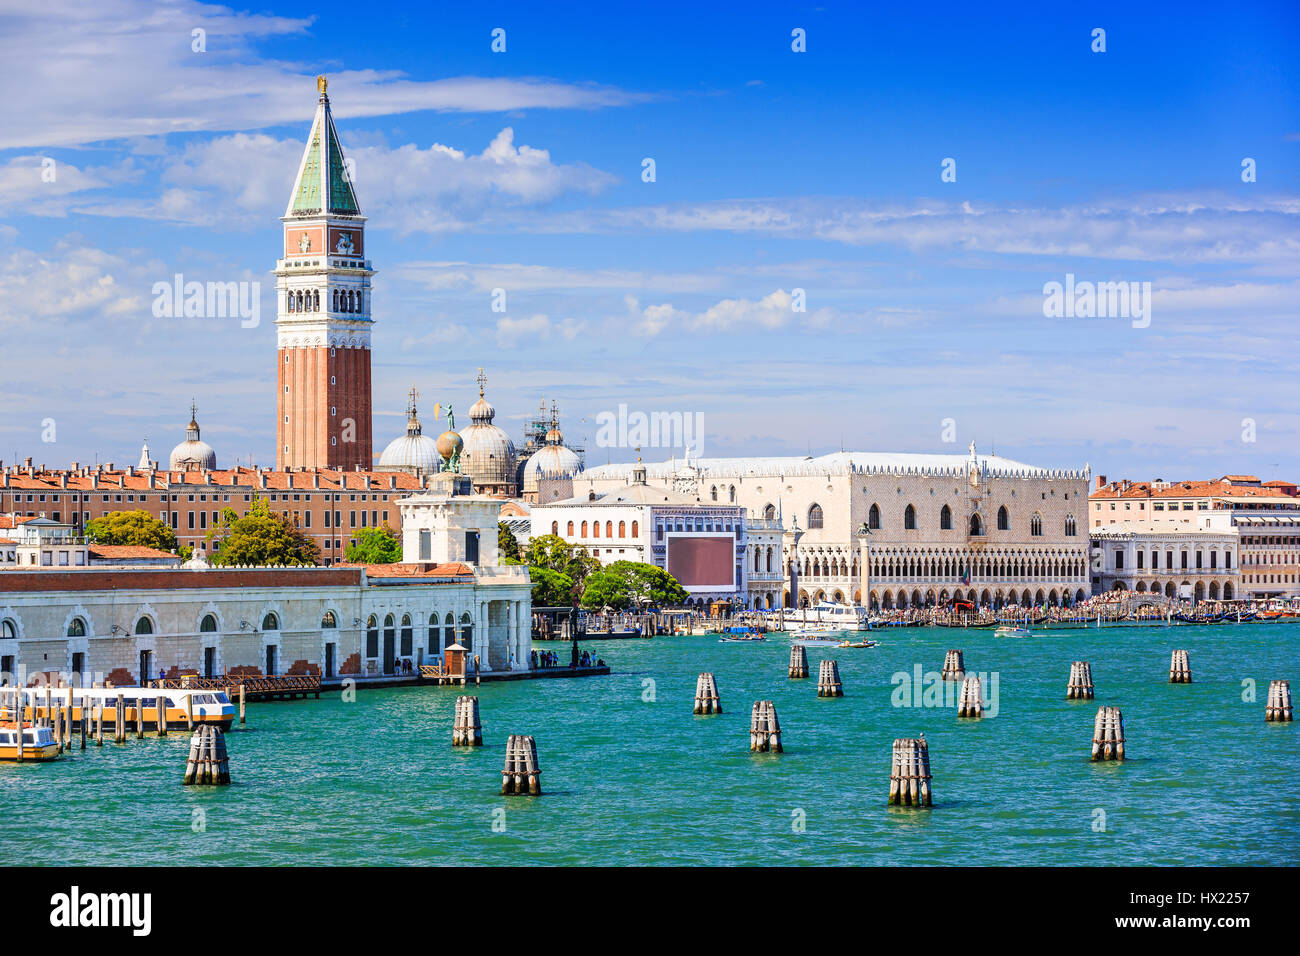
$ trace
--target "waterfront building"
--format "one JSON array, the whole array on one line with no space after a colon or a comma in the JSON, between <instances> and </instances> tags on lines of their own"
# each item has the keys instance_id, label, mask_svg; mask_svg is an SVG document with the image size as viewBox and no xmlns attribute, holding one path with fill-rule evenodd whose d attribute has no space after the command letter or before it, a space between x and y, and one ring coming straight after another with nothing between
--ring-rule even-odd
<instances>
[{"instance_id":1,"label":"waterfront building","mask_svg":"<svg viewBox=\"0 0 1300 956\"><path fill-rule=\"evenodd\" d=\"M1237 538L1239 582L1238 596L1249 598L1288 598L1300 596L1300 501L1295 484L1282 480L1263 482L1253 475L1226 475L1210 481L1113 481L1099 475L1089 503L1092 531L1108 525L1137 531L1183 529L1196 529L1234 534Z\"/></svg>"},{"instance_id":2,"label":"waterfront building","mask_svg":"<svg viewBox=\"0 0 1300 956\"><path fill-rule=\"evenodd\" d=\"M201 433L197 418L197 405L191 404L191 418L186 430L186 438L173 448L169 456L169 469L174 471L207 470L211 471L216 470L217 462L215 451L208 443L201 440ZM146 442L143 447L139 468L149 469L157 466L148 459L148 447Z\"/></svg>"},{"instance_id":3,"label":"waterfront building","mask_svg":"<svg viewBox=\"0 0 1300 956\"><path fill-rule=\"evenodd\" d=\"M39 566L0 570L0 667L7 679L29 681L36 673L73 672L126 685L159 675L241 673L347 675L362 678L398 673L401 660L416 665L440 660L445 648L457 642L475 655L485 676L530 667L530 583L526 568L497 566L495 536L498 499L460 494L463 488L436 483L422 495L402 503L408 527L401 564L289 568L212 568L200 558L180 567Z\"/></svg>"},{"instance_id":4,"label":"waterfront building","mask_svg":"<svg viewBox=\"0 0 1300 956\"><path fill-rule=\"evenodd\" d=\"M283 255L277 262L277 371L276 470L372 468L371 404L371 278L375 273L365 253L363 217L333 119L324 76L318 78L317 109L283 218Z\"/></svg>"},{"instance_id":5,"label":"waterfront building","mask_svg":"<svg viewBox=\"0 0 1300 956\"><path fill-rule=\"evenodd\" d=\"M855 452L820 456L675 460L646 466L648 484L697 495L705 502L742 506L750 517L782 522L784 589L772 605L801 606L824 600L886 608L928 606L964 599L983 606L1074 603L1090 594L1089 547L1086 535L1088 470L1041 468L994 455L979 455L972 444L968 456ZM628 482L633 465L619 464L592 467L574 478L575 495L607 493Z\"/></svg>"},{"instance_id":6,"label":"waterfront building","mask_svg":"<svg viewBox=\"0 0 1300 956\"><path fill-rule=\"evenodd\" d=\"M257 496L265 499L272 510L282 514L319 546L324 565L341 561L359 529L388 525L400 534L401 518L396 501L427 487L428 476L399 472L322 469L284 471L242 466L221 470L174 470L118 468L111 462L91 467L75 462L67 470L34 466L28 458L23 466L0 467L0 514L11 513L21 518L44 518L70 524L78 535L91 520L116 511L143 510L171 526L180 546L190 546L200 553L210 553L213 545L205 539L209 530L219 524L225 508L243 516ZM0 528L0 537L13 538L9 531Z\"/></svg>"},{"instance_id":7,"label":"waterfront building","mask_svg":"<svg viewBox=\"0 0 1300 956\"><path fill-rule=\"evenodd\" d=\"M1241 575L1238 556L1238 535L1234 530L1190 527L1166 527L1159 530L1147 530L1113 524L1091 530L1093 564L1092 581L1094 594L1114 590L1191 600L1230 600L1241 596Z\"/></svg>"},{"instance_id":8,"label":"waterfront building","mask_svg":"<svg viewBox=\"0 0 1300 956\"><path fill-rule=\"evenodd\" d=\"M688 592L694 605L707 606L711 601L724 600L752 607L749 582L750 568L763 562L754 556L759 547L771 548L778 534L763 526L761 544L749 540L745 508L734 504L701 501L699 496L647 483L645 466L639 464L633 468L628 482L602 494L591 491L569 499L534 503L530 510L530 537L553 534L576 546L580 546L604 564L625 561L653 564L670 572ZM781 573L777 551L777 576Z\"/></svg>"}]
</instances>

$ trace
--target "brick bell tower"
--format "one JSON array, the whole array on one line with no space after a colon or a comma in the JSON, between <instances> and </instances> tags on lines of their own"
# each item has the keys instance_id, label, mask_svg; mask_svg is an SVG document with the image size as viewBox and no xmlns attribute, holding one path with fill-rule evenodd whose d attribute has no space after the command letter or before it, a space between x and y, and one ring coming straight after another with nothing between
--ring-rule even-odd
<instances>
[{"instance_id":1,"label":"brick bell tower","mask_svg":"<svg viewBox=\"0 0 1300 956\"><path fill-rule=\"evenodd\" d=\"M277 263L277 383L276 464L278 468L372 468L371 373L371 263L365 258L364 223L331 114L324 75L317 79L319 95L316 112L283 222L283 257Z\"/></svg>"}]
</instances>

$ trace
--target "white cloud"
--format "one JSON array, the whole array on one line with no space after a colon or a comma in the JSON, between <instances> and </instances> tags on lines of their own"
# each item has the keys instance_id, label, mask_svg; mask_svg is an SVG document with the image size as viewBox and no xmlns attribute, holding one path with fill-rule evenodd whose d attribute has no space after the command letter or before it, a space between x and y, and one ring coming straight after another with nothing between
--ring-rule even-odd
<instances>
[{"instance_id":1,"label":"white cloud","mask_svg":"<svg viewBox=\"0 0 1300 956\"><path fill-rule=\"evenodd\" d=\"M579 319L567 318L554 320L544 314L536 314L520 319L503 317L497 321L496 340L500 348L533 348L541 341L557 339L571 342L586 329L587 324Z\"/></svg>"},{"instance_id":2,"label":"white cloud","mask_svg":"<svg viewBox=\"0 0 1300 956\"><path fill-rule=\"evenodd\" d=\"M258 45L283 38L309 36L313 20L237 12L225 7L184 0L161 5L145 0L99 0L81 5L22 1L6 4L5 28L0 34L0 58L5 64L5 122L0 125L0 148L71 145L184 131L246 130L299 121L314 96L314 75L305 65L261 58ZM331 90L346 100L349 117L380 116L423 110L491 112L539 108L595 109L641 101L647 97L596 84L578 84L531 78L457 77L431 81L410 80L397 71L345 70L330 73ZM206 52L192 51L194 29L206 30Z\"/></svg>"},{"instance_id":3,"label":"white cloud","mask_svg":"<svg viewBox=\"0 0 1300 956\"><path fill-rule=\"evenodd\" d=\"M425 148L410 144L393 149L379 144L349 148L344 136L343 151L355 167L354 180L361 207L374 225L403 233L459 230L476 221L527 206L542 206L567 193L597 193L616 181L614 176L581 163L555 163L548 150L514 143L514 129L505 126L477 155L438 143ZM82 204L83 211L108 216L123 216L243 229L263 229L284 211L302 151L302 142L258 133L237 133L190 144L166 158L160 178L164 188L158 196Z\"/></svg>"},{"instance_id":4,"label":"white cloud","mask_svg":"<svg viewBox=\"0 0 1300 956\"><path fill-rule=\"evenodd\" d=\"M779 289L757 300L739 298L722 300L699 312L682 310L666 303L641 306L636 298L630 295L625 297L625 305L636 321L636 331L645 336L655 336L674 326L689 332L719 332L745 328L773 330L795 323L824 327L844 316L829 308L822 308L807 312L797 312L793 310L794 299L790 292Z\"/></svg>"}]
</instances>

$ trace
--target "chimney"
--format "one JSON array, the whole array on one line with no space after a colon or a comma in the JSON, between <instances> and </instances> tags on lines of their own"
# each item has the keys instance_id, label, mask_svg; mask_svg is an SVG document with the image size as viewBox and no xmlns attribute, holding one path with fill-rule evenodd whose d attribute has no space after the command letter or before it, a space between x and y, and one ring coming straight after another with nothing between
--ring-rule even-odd
<instances>
[{"instance_id":1,"label":"chimney","mask_svg":"<svg viewBox=\"0 0 1300 956\"><path fill-rule=\"evenodd\" d=\"M1106 483L1106 476L1100 474L1096 476L1096 490L1101 490L1105 487Z\"/></svg>"},{"instance_id":2,"label":"chimney","mask_svg":"<svg viewBox=\"0 0 1300 956\"><path fill-rule=\"evenodd\" d=\"M394 490L397 488L396 477L395 473L389 476L389 488Z\"/></svg>"},{"instance_id":3,"label":"chimney","mask_svg":"<svg viewBox=\"0 0 1300 956\"><path fill-rule=\"evenodd\" d=\"M292 490L294 487L294 478L293 474L290 469L286 474L286 488Z\"/></svg>"},{"instance_id":4,"label":"chimney","mask_svg":"<svg viewBox=\"0 0 1300 956\"><path fill-rule=\"evenodd\" d=\"M263 472L259 474L259 483L261 489L266 489L267 485L266 474Z\"/></svg>"},{"instance_id":5,"label":"chimney","mask_svg":"<svg viewBox=\"0 0 1300 956\"><path fill-rule=\"evenodd\" d=\"M313 472L312 479L312 489L320 489L320 475L318 470Z\"/></svg>"},{"instance_id":6,"label":"chimney","mask_svg":"<svg viewBox=\"0 0 1300 956\"><path fill-rule=\"evenodd\" d=\"M80 467L80 463L76 461L72 461L70 466L70 470L74 472L79 471Z\"/></svg>"},{"instance_id":7,"label":"chimney","mask_svg":"<svg viewBox=\"0 0 1300 956\"><path fill-rule=\"evenodd\" d=\"M60 483L59 487L62 489L66 489L68 486L68 475L66 471L61 471L59 477Z\"/></svg>"}]
</instances>

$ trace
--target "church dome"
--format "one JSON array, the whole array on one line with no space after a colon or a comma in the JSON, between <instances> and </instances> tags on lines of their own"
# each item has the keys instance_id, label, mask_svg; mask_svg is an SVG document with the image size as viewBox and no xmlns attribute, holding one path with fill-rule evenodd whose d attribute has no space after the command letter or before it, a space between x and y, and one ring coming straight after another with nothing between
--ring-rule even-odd
<instances>
[{"instance_id":1,"label":"church dome","mask_svg":"<svg viewBox=\"0 0 1300 956\"><path fill-rule=\"evenodd\" d=\"M471 424L462 431L463 447L460 472L470 477L476 487L488 492L513 493L516 479L516 450L513 442L505 431L493 424L495 409L483 396L484 378L480 376L480 397L469 409Z\"/></svg>"},{"instance_id":2,"label":"church dome","mask_svg":"<svg viewBox=\"0 0 1300 956\"><path fill-rule=\"evenodd\" d=\"M413 388L408 406L408 417L406 433L390 442L381 455L378 467L384 469L398 469L429 473L436 473L441 465L436 442L431 438L422 434L422 428L417 416L415 401L415 392Z\"/></svg>"},{"instance_id":3,"label":"church dome","mask_svg":"<svg viewBox=\"0 0 1300 956\"><path fill-rule=\"evenodd\" d=\"M169 468L176 471L195 470L215 470L217 466L214 448L200 439L200 429L196 417L196 406L192 406L192 417L187 429L186 440L176 445L172 450L169 457Z\"/></svg>"},{"instance_id":4,"label":"church dome","mask_svg":"<svg viewBox=\"0 0 1300 956\"><path fill-rule=\"evenodd\" d=\"M524 483L522 492L536 494L539 490L539 482L544 479L561 479L575 477L582 469L581 459L575 452L563 445L563 437L558 427L558 423L553 420L546 437L547 443L529 458L524 469Z\"/></svg>"}]
</instances>

